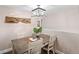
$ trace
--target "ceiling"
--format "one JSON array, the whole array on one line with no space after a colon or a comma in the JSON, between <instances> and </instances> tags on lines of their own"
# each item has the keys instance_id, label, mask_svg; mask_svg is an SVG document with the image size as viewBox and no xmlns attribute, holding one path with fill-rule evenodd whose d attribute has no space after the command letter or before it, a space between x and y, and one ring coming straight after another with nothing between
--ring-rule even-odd
<instances>
[{"instance_id":1,"label":"ceiling","mask_svg":"<svg viewBox=\"0 0 79 59\"><path fill-rule=\"evenodd\" d=\"M26 5L0 5L0 7L6 8L10 8L20 10L24 10L31 11L33 9L37 7L38 6ZM55 8L55 6L49 5L43 5L39 7L46 9L46 11L48 11L53 8Z\"/></svg>"},{"instance_id":2,"label":"ceiling","mask_svg":"<svg viewBox=\"0 0 79 59\"><path fill-rule=\"evenodd\" d=\"M32 12L30 11L38 6L35 5L0 5L0 8L8 8L16 10L27 11ZM46 9L46 13L50 13L54 11L54 12L60 10L64 8L65 10L66 6L68 8L69 6L69 8L74 5L69 5L71 6L67 5L42 5L39 7ZM78 7L79 7L79 6L78 5Z\"/></svg>"}]
</instances>

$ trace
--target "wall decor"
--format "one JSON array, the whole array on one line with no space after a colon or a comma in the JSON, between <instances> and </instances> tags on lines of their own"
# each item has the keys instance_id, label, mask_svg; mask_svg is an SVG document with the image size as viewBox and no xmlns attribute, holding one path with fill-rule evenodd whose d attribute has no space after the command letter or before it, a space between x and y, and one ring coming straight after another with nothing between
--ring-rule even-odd
<instances>
[{"instance_id":1,"label":"wall decor","mask_svg":"<svg viewBox=\"0 0 79 59\"><path fill-rule=\"evenodd\" d=\"M23 18L21 22L24 23L31 23L31 19L27 18L24 19Z\"/></svg>"},{"instance_id":2,"label":"wall decor","mask_svg":"<svg viewBox=\"0 0 79 59\"><path fill-rule=\"evenodd\" d=\"M25 18L13 17L6 16L5 19L5 23L20 23L18 22L27 23L25 24L31 23L31 19L29 18Z\"/></svg>"},{"instance_id":3,"label":"wall decor","mask_svg":"<svg viewBox=\"0 0 79 59\"><path fill-rule=\"evenodd\" d=\"M5 23L18 23L19 22L17 18L13 17L10 17L6 16L5 19Z\"/></svg>"}]
</instances>

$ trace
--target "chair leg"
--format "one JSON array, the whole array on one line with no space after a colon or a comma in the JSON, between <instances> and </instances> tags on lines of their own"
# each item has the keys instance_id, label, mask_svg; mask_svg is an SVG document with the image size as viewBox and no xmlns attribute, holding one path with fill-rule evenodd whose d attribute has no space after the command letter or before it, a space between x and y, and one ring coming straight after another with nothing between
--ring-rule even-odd
<instances>
[{"instance_id":1,"label":"chair leg","mask_svg":"<svg viewBox=\"0 0 79 59\"><path fill-rule=\"evenodd\" d=\"M49 55L49 50L47 52Z\"/></svg>"},{"instance_id":2,"label":"chair leg","mask_svg":"<svg viewBox=\"0 0 79 59\"><path fill-rule=\"evenodd\" d=\"M55 53L54 49L53 48L52 50L51 50L54 55Z\"/></svg>"},{"instance_id":3,"label":"chair leg","mask_svg":"<svg viewBox=\"0 0 79 59\"><path fill-rule=\"evenodd\" d=\"M55 51L53 49L53 54L55 54Z\"/></svg>"}]
</instances>

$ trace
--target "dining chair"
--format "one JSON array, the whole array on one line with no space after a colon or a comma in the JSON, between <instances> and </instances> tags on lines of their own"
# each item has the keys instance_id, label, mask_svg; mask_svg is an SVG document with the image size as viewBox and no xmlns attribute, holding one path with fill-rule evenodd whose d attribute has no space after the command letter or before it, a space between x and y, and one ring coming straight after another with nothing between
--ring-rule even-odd
<instances>
[{"instance_id":1,"label":"dining chair","mask_svg":"<svg viewBox=\"0 0 79 59\"><path fill-rule=\"evenodd\" d=\"M47 45L42 48L43 50L47 51L48 55L50 52L51 50L54 55L55 51L55 47L56 37L54 36L51 37L51 35Z\"/></svg>"},{"instance_id":2,"label":"dining chair","mask_svg":"<svg viewBox=\"0 0 79 59\"><path fill-rule=\"evenodd\" d=\"M12 42L13 53L16 54L22 54L27 53L28 55L28 43L27 38L23 38L19 39L11 40Z\"/></svg>"}]
</instances>

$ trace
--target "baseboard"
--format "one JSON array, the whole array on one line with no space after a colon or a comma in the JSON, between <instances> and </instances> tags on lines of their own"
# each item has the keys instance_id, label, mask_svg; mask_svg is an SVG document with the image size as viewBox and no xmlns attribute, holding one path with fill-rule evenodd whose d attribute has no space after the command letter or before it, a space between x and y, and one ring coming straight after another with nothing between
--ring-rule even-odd
<instances>
[{"instance_id":1,"label":"baseboard","mask_svg":"<svg viewBox=\"0 0 79 59\"><path fill-rule=\"evenodd\" d=\"M64 53L58 50L56 50L54 51L58 54L64 54Z\"/></svg>"},{"instance_id":2,"label":"baseboard","mask_svg":"<svg viewBox=\"0 0 79 59\"><path fill-rule=\"evenodd\" d=\"M1 49L0 54L2 54L6 53L13 50L11 49L13 48L7 48L9 49L2 50Z\"/></svg>"}]
</instances>

